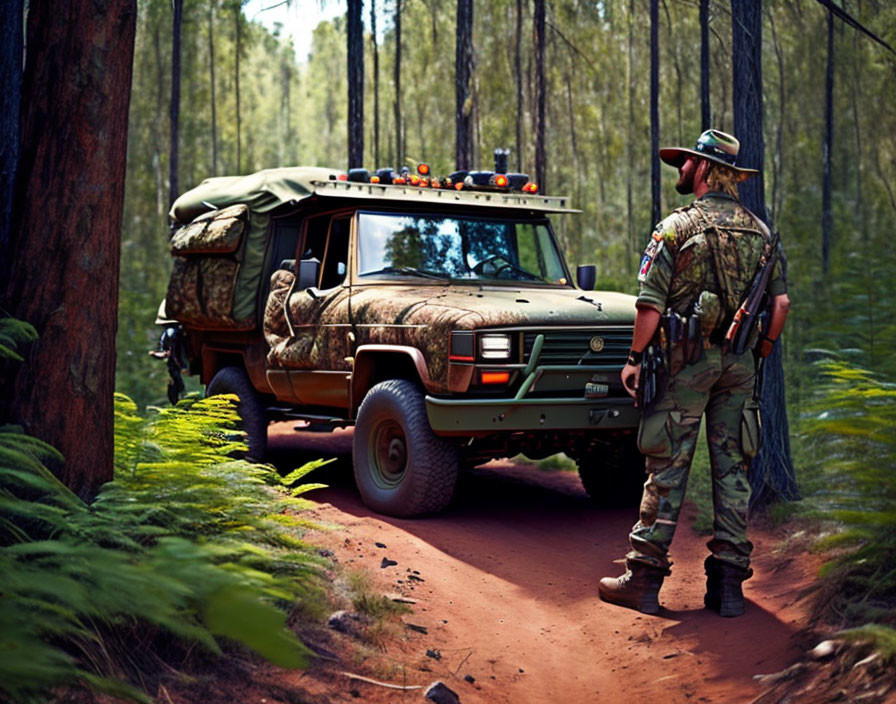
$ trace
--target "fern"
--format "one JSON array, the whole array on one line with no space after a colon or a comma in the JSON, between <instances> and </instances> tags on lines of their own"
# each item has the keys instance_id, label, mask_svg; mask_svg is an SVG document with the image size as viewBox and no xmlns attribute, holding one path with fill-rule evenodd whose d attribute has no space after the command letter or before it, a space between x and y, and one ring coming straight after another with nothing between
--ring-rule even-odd
<instances>
[{"instance_id":1,"label":"fern","mask_svg":"<svg viewBox=\"0 0 896 704\"><path fill-rule=\"evenodd\" d=\"M817 488L807 502L808 515L837 522L837 532L819 541L819 549L838 549L836 556L823 567L822 576L826 583L822 586L817 612L849 626L875 621L896 625L896 510L896 389L896 385L867 370L837 359L821 365L822 379L807 422L806 440L813 443L818 476L815 481Z\"/></svg>"},{"instance_id":2,"label":"fern","mask_svg":"<svg viewBox=\"0 0 896 704\"><path fill-rule=\"evenodd\" d=\"M323 593L320 568L326 563L302 543L297 528L309 523L300 515L307 502L289 495L309 490L309 485L292 487L321 462L299 470L282 479L271 466L252 464L229 456L246 449L236 428L235 398L190 399L147 420L138 416L133 402L118 394L115 400L116 479L103 487L95 503L89 507L57 480L45 463L62 460L56 450L10 426L0 427L0 607L0 697L22 702L45 701L50 687L78 683L120 697L150 702L142 688L150 684L159 659L178 652L181 659L193 643L210 653L219 653L226 644L235 640L282 667L301 667L310 653L285 625L287 611L315 611Z\"/></svg>"}]
</instances>

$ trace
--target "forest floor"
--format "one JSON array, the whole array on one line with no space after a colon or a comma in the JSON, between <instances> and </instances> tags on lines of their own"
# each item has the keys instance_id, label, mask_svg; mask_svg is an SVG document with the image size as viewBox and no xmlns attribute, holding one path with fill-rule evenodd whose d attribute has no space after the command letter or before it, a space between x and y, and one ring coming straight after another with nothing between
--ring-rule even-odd
<instances>
[{"instance_id":1,"label":"forest floor","mask_svg":"<svg viewBox=\"0 0 896 704\"><path fill-rule=\"evenodd\" d=\"M414 602L371 635L359 624L356 635L331 632L309 638L323 656L306 672L288 672L265 666L224 686L232 701L377 702L423 701L423 690L437 679L458 694L462 703L610 702L630 698L670 702L750 702L765 689L755 676L783 671L818 641L807 629L806 591L814 581L821 558L807 551L807 537L780 527L752 526L755 577L745 583L746 615L725 620L703 608L705 538L692 530L695 510L687 505L672 551L674 568L661 593L662 611L653 617L607 604L597 598L597 582L601 576L618 575L636 509L595 510L574 473L542 471L533 465L506 461L490 463L462 476L452 507L439 516L409 521L377 515L362 504L351 477L351 431L322 434L293 432L291 423L272 427L270 446L275 463L289 469L316 457L337 457L336 462L308 477L331 486L307 495L316 504L307 517L330 528L310 531L305 539L334 556L340 576L362 573L371 593ZM393 685L422 687L401 692L349 676L358 675Z\"/></svg>"}]
</instances>

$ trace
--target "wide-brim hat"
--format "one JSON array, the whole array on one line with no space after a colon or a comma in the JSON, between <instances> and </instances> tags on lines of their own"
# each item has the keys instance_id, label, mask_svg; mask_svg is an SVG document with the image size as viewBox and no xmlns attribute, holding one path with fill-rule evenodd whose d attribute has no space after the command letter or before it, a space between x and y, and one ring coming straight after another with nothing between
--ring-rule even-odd
<instances>
[{"instance_id":1,"label":"wide-brim hat","mask_svg":"<svg viewBox=\"0 0 896 704\"><path fill-rule=\"evenodd\" d=\"M665 162L677 168L681 166L688 157L692 155L721 164L735 171L740 182L760 172L755 169L740 167L735 165L739 149L739 142L734 136L714 129L704 131L699 137L693 149L678 147L660 148L659 153L660 158Z\"/></svg>"}]
</instances>

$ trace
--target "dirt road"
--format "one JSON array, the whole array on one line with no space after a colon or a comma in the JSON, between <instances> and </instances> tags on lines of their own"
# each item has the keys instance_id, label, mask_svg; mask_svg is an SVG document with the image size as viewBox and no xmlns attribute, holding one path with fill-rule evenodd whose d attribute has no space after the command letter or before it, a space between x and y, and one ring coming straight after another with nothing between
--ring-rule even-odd
<instances>
[{"instance_id":1,"label":"dirt road","mask_svg":"<svg viewBox=\"0 0 896 704\"><path fill-rule=\"evenodd\" d=\"M756 576L745 584L748 607L743 618L723 619L703 609L705 538L693 533L688 509L673 546L674 571L661 592L662 612L653 617L606 604L595 595L599 577L619 574L635 510L600 511L591 506L575 474L565 472L545 473L532 466L494 462L463 476L451 508L439 517L404 521L375 514L362 504L352 482L350 465L351 433L293 434L289 424L271 431L271 448L278 461L294 466L305 458L336 456L339 462L312 480L328 482L332 487L307 495L319 505L312 513L318 520L340 524L341 529L309 533L309 541L332 549L342 564L366 568L380 581L383 592L402 593L417 601L405 622L424 627L426 634L408 629L407 638L388 647L395 664L390 680L425 685L439 678L459 694L462 702L521 703L561 702L565 704L620 701L653 697L665 702L750 702L760 691L752 676L782 670L802 651L793 636L802 626L804 615L798 594L812 579L815 562L792 560L775 550L781 536L753 530ZM401 694L354 682L362 701L421 701L420 692ZM348 684L328 697L328 701L353 701ZM381 568L384 556L398 564ZM426 650L438 651L442 658L427 657Z\"/></svg>"}]
</instances>

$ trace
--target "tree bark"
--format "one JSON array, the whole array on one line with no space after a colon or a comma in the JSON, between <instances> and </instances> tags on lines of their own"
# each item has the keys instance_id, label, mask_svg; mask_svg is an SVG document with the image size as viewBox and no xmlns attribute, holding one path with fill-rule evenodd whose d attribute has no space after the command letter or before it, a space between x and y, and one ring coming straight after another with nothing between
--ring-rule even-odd
<instances>
[{"instance_id":1,"label":"tree bark","mask_svg":"<svg viewBox=\"0 0 896 704\"><path fill-rule=\"evenodd\" d=\"M626 218L628 233L629 248L634 252L640 253L639 246L636 237L634 223L633 194L634 134L635 112L634 108L635 94L634 61L634 32L635 0L630 0L627 17L628 31L627 54L627 98L628 118L626 128L627 137L626 142L626 163L630 166L626 170ZM630 267L638 260L630 256L625 258Z\"/></svg>"},{"instance_id":2,"label":"tree bark","mask_svg":"<svg viewBox=\"0 0 896 704\"><path fill-rule=\"evenodd\" d=\"M373 160L374 168L379 168L380 160L379 137L380 128L379 121L379 65L377 35L376 14L376 0L370 0L371 41L372 45L374 94L374 112L373 145L374 149Z\"/></svg>"},{"instance_id":3,"label":"tree bark","mask_svg":"<svg viewBox=\"0 0 896 704\"><path fill-rule=\"evenodd\" d=\"M402 137L401 81L402 46L401 41L401 12L402 0L395 0L394 26L395 30L395 51L393 75L394 88L395 92L394 103L395 166L399 166L404 160L404 147Z\"/></svg>"},{"instance_id":4,"label":"tree bark","mask_svg":"<svg viewBox=\"0 0 896 704\"><path fill-rule=\"evenodd\" d=\"M472 36L473 24L473 0L457 0L456 45L455 77L456 101L456 131L455 160L457 169L472 169L472 108L473 40Z\"/></svg>"},{"instance_id":5,"label":"tree bark","mask_svg":"<svg viewBox=\"0 0 896 704\"><path fill-rule=\"evenodd\" d=\"M101 4L89 0L47 0L30 5L27 30L27 56L22 85L22 148L13 219L12 273L2 304L13 316L35 325L41 337L30 348L12 383L4 389L11 419L32 434L56 447L66 458L59 477L82 498L90 498L113 474L113 402L119 261L127 143L128 113L137 11L136 0L109 0Z\"/></svg>"},{"instance_id":6,"label":"tree bark","mask_svg":"<svg viewBox=\"0 0 896 704\"><path fill-rule=\"evenodd\" d=\"M742 203L766 222L767 216L764 199L763 162L764 145L763 136L761 44L762 9L760 0L732 0L732 51L734 130L741 143L738 165L759 169L760 173L739 185ZM787 418L781 348L780 342L765 362L760 402L763 424L763 443L757 457L753 460L749 477L752 489L751 510L760 509L776 500L791 500L799 497L790 450L789 425Z\"/></svg>"},{"instance_id":7,"label":"tree bark","mask_svg":"<svg viewBox=\"0 0 896 704\"><path fill-rule=\"evenodd\" d=\"M710 92L710 49L709 26L709 0L700 0L699 15L701 43L700 58L700 85L701 107L701 132L712 127Z\"/></svg>"},{"instance_id":8,"label":"tree bark","mask_svg":"<svg viewBox=\"0 0 896 704\"><path fill-rule=\"evenodd\" d=\"M650 78L650 122L651 144L651 186L652 206L651 217L654 224L662 219L661 196L661 179L659 153L659 79L658 0L650 0L650 31L651 53Z\"/></svg>"},{"instance_id":9,"label":"tree bark","mask_svg":"<svg viewBox=\"0 0 896 704\"><path fill-rule=\"evenodd\" d=\"M23 0L7 0L0 4L0 79L4 88L0 95L0 292L5 288L9 271L9 255L11 236L11 223L16 175L20 151L20 101L22 78L23 24Z\"/></svg>"},{"instance_id":10,"label":"tree bark","mask_svg":"<svg viewBox=\"0 0 896 704\"><path fill-rule=\"evenodd\" d=\"M218 170L217 131L216 106L216 92L215 59L214 26L215 8L216 2L212 0L209 5L209 27L208 42L209 54L210 92L211 124L210 123L212 146L211 176L217 176Z\"/></svg>"},{"instance_id":11,"label":"tree bark","mask_svg":"<svg viewBox=\"0 0 896 704\"><path fill-rule=\"evenodd\" d=\"M534 0L534 20L536 79L536 119L535 174L536 184L542 193L546 193L546 156L545 133L546 111L546 93L545 52L546 48L545 27L546 21L544 0Z\"/></svg>"},{"instance_id":12,"label":"tree bark","mask_svg":"<svg viewBox=\"0 0 896 704\"><path fill-rule=\"evenodd\" d=\"M516 87L516 153L517 171L524 172L523 135L523 120L524 114L521 39L523 28L523 0L516 0L516 26L514 52L514 72Z\"/></svg>"},{"instance_id":13,"label":"tree bark","mask_svg":"<svg viewBox=\"0 0 896 704\"><path fill-rule=\"evenodd\" d=\"M358 168L363 166L364 148L363 130L364 126L363 111L364 76L362 0L347 0L347 65L348 97L348 168Z\"/></svg>"},{"instance_id":14,"label":"tree bark","mask_svg":"<svg viewBox=\"0 0 896 704\"><path fill-rule=\"evenodd\" d=\"M236 173L240 174L242 169L241 164L241 107L240 84L240 60L242 51L241 42L242 7L241 0L236 0L234 5L235 25L235 107L236 133Z\"/></svg>"},{"instance_id":15,"label":"tree bark","mask_svg":"<svg viewBox=\"0 0 896 704\"><path fill-rule=\"evenodd\" d=\"M180 93L181 63L181 33L183 6L183 0L173 0L172 37L172 72L169 116L170 136L169 169L169 205L173 203L179 194L178 172Z\"/></svg>"},{"instance_id":16,"label":"tree bark","mask_svg":"<svg viewBox=\"0 0 896 704\"><path fill-rule=\"evenodd\" d=\"M828 8L827 19L827 58L825 92L825 129L823 143L823 179L822 202L822 271L825 276L829 272L832 231L831 182L831 163L833 144L833 131L834 49L834 17L832 11Z\"/></svg>"}]
</instances>

